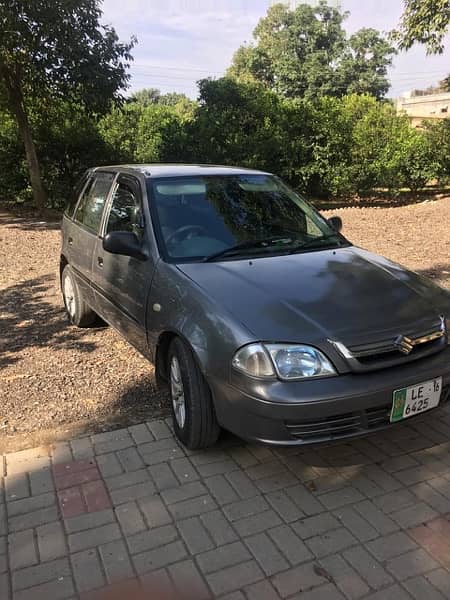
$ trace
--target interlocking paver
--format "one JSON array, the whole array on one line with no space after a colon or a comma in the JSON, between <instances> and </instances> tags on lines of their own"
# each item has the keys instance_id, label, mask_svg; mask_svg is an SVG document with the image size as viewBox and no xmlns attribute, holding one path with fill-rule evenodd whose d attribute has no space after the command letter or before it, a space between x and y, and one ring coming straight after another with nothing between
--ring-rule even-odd
<instances>
[{"instance_id":1,"label":"interlocking paver","mask_svg":"<svg viewBox=\"0 0 450 600\"><path fill-rule=\"evenodd\" d=\"M234 522L233 526L236 532L242 537L243 537L265 531L281 524L281 519L276 512L272 510L268 510L251 516L246 517Z\"/></svg>"},{"instance_id":2,"label":"interlocking paver","mask_svg":"<svg viewBox=\"0 0 450 600\"><path fill-rule=\"evenodd\" d=\"M325 511L324 510L324 506L302 483L293 487L291 487L285 490L288 495L306 515L311 515Z\"/></svg>"},{"instance_id":3,"label":"interlocking paver","mask_svg":"<svg viewBox=\"0 0 450 600\"><path fill-rule=\"evenodd\" d=\"M188 458L183 457L172 460L170 464L171 468L181 484L184 484L193 481L197 480L201 477L199 475Z\"/></svg>"},{"instance_id":4,"label":"interlocking paver","mask_svg":"<svg viewBox=\"0 0 450 600\"><path fill-rule=\"evenodd\" d=\"M274 510L278 513L282 520L288 523L295 521L305 516L305 514L297 504L296 505L282 489L268 493L265 497Z\"/></svg>"},{"instance_id":5,"label":"interlocking paver","mask_svg":"<svg viewBox=\"0 0 450 600\"><path fill-rule=\"evenodd\" d=\"M306 564L298 566L275 576L272 581L279 594L284 598L300 592L304 592L327 583L327 579L323 570L319 569L315 563L311 562Z\"/></svg>"},{"instance_id":6,"label":"interlocking paver","mask_svg":"<svg viewBox=\"0 0 450 600\"><path fill-rule=\"evenodd\" d=\"M334 511L333 513L341 523L343 525L360 541L365 542L378 537L378 533L374 527L354 509L350 506L346 506ZM370 519L370 515L367 515L367 519Z\"/></svg>"},{"instance_id":7,"label":"interlocking paver","mask_svg":"<svg viewBox=\"0 0 450 600\"><path fill-rule=\"evenodd\" d=\"M402 580L412 576L419 575L426 573L440 566L430 555L422 549L414 550L390 560L386 564L386 569L399 580Z\"/></svg>"},{"instance_id":8,"label":"interlocking paver","mask_svg":"<svg viewBox=\"0 0 450 600\"><path fill-rule=\"evenodd\" d=\"M178 522L178 528L185 543L191 554L196 554L207 551L214 547L214 543L198 517L193 517Z\"/></svg>"},{"instance_id":9,"label":"interlocking paver","mask_svg":"<svg viewBox=\"0 0 450 600\"><path fill-rule=\"evenodd\" d=\"M425 577L434 587L438 589L445 598L450 598L450 573L446 570L441 568L426 574Z\"/></svg>"},{"instance_id":10,"label":"interlocking paver","mask_svg":"<svg viewBox=\"0 0 450 600\"><path fill-rule=\"evenodd\" d=\"M113 505L116 506L131 501L153 495L155 491L154 484L150 481L144 481L144 482L129 486L130 487L124 487L110 491L110 495Z\"/></svg>"},{"instance_id":11,"label":"interlocking paver","mask_svg":"<svg viewBox=\"0 0 450 600\"><path fill-rule=\"evenodd\" d=\"M97 512L81 514L81 515L70 518L64 520L64 525L67 533L74 533L99 527L108 523L112 523L115 519L113 510L108 509Z\"/></svg>"},{"instance_id":12,"label":"interlocking paver","mask_svg":"<svg viewBox=\"0 0 450 600\"><path fill-rule=\"evenodd\" d=\"M357 543L356 539L346 528L341 527L325 533L321 536L315 536L306 540L306 544L316 557L322 557L339 552Z\"/></svg>"},{"instance_id":13,"label":"interlocking paver","mask_svg":"<svg viewBox=\"0 0 450 600\"><path fill-rule=\"evenodd\" d=\"M321 567L325 570L329 577L341 591L349 600L356 600L366 595L370 589L367 584L347 562L339 555L333 555L320 560Z\"/></svg>"},{"instance_id":14,"label":"interlocking paver","mask_svg":"<svg viewBox=\"0 0 450 600\"><path fill-rule=\"evenodd\" d=\"M219 546L230 543L238 539L239 538L230 524L219 510L214 510L200 516L200 519L203 524L216 545Z\"/></svg>"},{"instance_id":15,"label":"interlocking paver","mask_svg":"<svg viewBox=\"0 0 450 600\"><path fill-rule=\"evenodd\" d=\"M280 600L280 597L273 586L270 581L267 579L256 583L245 588L248 600Z\"/></svg>"},{"instance_id":16,"label":"interlocking paver","mask_svg":"<svg viewBox=\"0 0 450 600\"><path fill-rule=\"evenodd\" d=\"M125 544L122 540L120 540L99 546L99 552L108 583L113 583L127 580L133 577L134 573L128 553Z\"/></svg>"},{"instance_id":17,"label":"interlocking paver","mask_svg":"<svg viewBox=\"0 0 450 600\"><path fill-rule=\"evenodd\" d=\"M116 455L123 468L126 472L135 471L143 468L144 464L143 460L134 447L131 447L117 452Z\"/></svg>"},{"instance_id":18,"label":"interlocking paver","mask_svg":"<svg viewBox=\"0 0 450 600\"><path fill-rule=\"evenodd\" d=\"M135 425L128 427L128 431L137 445L153 441L154 438L146 424L138 424L140 425Z\"/></svg>"},{"instance_id":19,"label":"interlocking paver","mask_svg":"<svg viewBox=\"0 0 450 600\"><path fill-rule=\"evenodd\" d=\"M133 563L137 573L141 574L164 567L184 559L187 555L186 549L181 541L175 541L152 550L135 555L132 557Z\"/></svg>"},{"instance_id":20,"label":"interlocking paver","mask_svg":"<svg viewBox=\"0 0 450 600\"><path fill-rule=\"evenodd\" d=\"M218 507L210 495L201 496L169 505L169 510L175 520L182 519L202 514Z\"/></svg>"},{"instance_id":21,"label":"interlocking paver","mask_svg":"<svg viewBox=\"0 0 450 600\"><path fill-rule=\"evenodd\" d=\"M67 577L70 577L71 573L68 559L64 558L32 566L15 571L12 574L12 586L14 591L30 588L55 579Z\"/></svg>"},{"instance_id":22,"label":"interlocking paver","mask_svg":"<svg viewBox=\"0 0 450 600\"><path fill-rule=\"evenodd\" d=\"M441 425L407 424L369 439L317 448L271 448L227 439L218 447L205 451L187 451L175 441L167 421L154 422L61 443L50 449L35 449L0 459L0 597L10 600L34 600L39 597L73 600L77 594L109 589L113 582L127 586L161 579L171 589L186 592L191 584L196 590L195 597L227 600L328 599L404 598L438 600L450 597L450 444L444 437L442 422L450 433L450 411L444 411ZM14 599L8 597L12 583L15 589Z\"/></svg>"},{"instance_id":23,"label":"interlocking paver","mask_svg":"<svg viewBox=\"0 0 450 600\"><path fill-rule=\"evenodd\" d=\"M240 498L245 499L254 497L260 494L258 489L246 474L244 471L234 471L225 475L226 478L232 486Z\"/></svg>"},{"instance_id":24,"label":"interlocking paver","mask_svg":"<svg viewBox=\"0 0 450 600\"><path fill-rule=\"evenodd\" d=\"M400 531L389 535L381 537L368 543L366 547L379 561L384 561L390 559L417 548L417 544L405 533Z\"/></svg>"},{"instance_id":25,"label":"interlocking paver","mask_svg":"<svg viewBox=\"0 0 450 600\"><path fill-rule=\"evenodd\" d=\"M61 521L56 521L37 527L36 532L40 560L43 562L56 559L65 556L67 553L67 549L63 527Z\"/></svg>"},{"instance_id":26,"label":"interlocking paver","mask_svg":"<svg viewBox=\"0 0 450 600\"><path fill-rule=\"evenodd\" d=\"M163 463L158 464L154 465L148 467L148 472L155 484L157 489L160 491L170 488L177 487L179 484L179 482L175 476L169 464Z\"/></svg>"},{"instance_id":27,"label":"interlocking paver","mask_svg":"<svg viewBox=\"0 0 450 600\"><path fill-rule=\"evenodd\" d=\"M121 505L115 509L115 513L125 536L131 535L144 530L147 528L140 510L135 502L129 502Z\"/></svg>"},{"instance_id":28,"label":"interlocking paver","mask_svg":"<svg viewBox=\"0 0 450 600\"><path fill-rule=\"evenodd\" d=\"M325 513L323 514L302 519L292 524L292 527L301 539L307 539L316 535L321 535L327 532L340 527L340 522L330 513Z\"/></svg>"},{"instance_id":29,"label":"interlocking paver","mask_svg":"<svg viewBox=\"0 0 450 600\"><path fill-rule=\"evenodd\" d=\"M105 580L96 548L83 551L73 554L70 557L76 585L78 592L84 592L100 588L105 585Z\"/></svg>"},{"instance_id":30,"label":"interlocking paver","mask_svg":"<svg viewBox=\"0 0 450 600\"><path fill-rule=\"evenodd\" d=\"M149 497L138 500L138 504L150 528L151 527L158 527L170 523L172 519L164 504L160 498L156 496L151 496Z\"/></svg>"},{"instance_id":31,"label":"interlocking paver","mask_svg":"<svg viewBox=\"0 0 450 600\"><path fill-rule=\"evenodd\" d=\"M193 561L188 560L171 565L167 569L171 576L175 586L175 588L179 593L196 599L194 600L206 600L211 598L211 595L202 577Z\"/></svg>"},{"instance_id":32,"label":"interlocking paver","mask_svg":"<svg viewBox=\"0 0 450 600\"><path fill-rule=\"evenodd\" d=\"M264 578L264 574L254 560L245 562L221 570L206 576L208 583L214 594L219 595L244 587L257 581Z\"/></svg>"},{"instance_id":33,"label":"interlocking paver","mask_svg":"<svg viewBox=\"0 0 450 600\"><path fill-rule=\"evenodd\" d=\"M123 473L123 469L117 458L116 453L107 453L97 457L97 464L99 469L101 473L104 478L111 478L115 476Z\"/></svg>"},{"instance_id":34,"label":"interlocking paver","mask_svg":"<svg viewBox=\"0 0 450 600\"><path fill-rule=\"evenodd\" d=\"M128 537L126 539L131 554L136 554L162 546L178 539L179 535L174 526L170 525L166 525L155 529L144 531Z\"/></svg>"},{"instance_id":35,"label":"interlocking paver","mask_svg":"<svg viewBox=\"0 0 450 600\"><path fill-rule=\"evenodd\" d=\"M31 529L8 535L8 550L11 569L14 570L26 567L38 563L38 558L36 545L34 537L34 531Z\"/></svg>"},{"instance_id":36,"label":"interlocking paver","mask_svg":"<svg viewBox=\"0 0 450 600\"><path fill-rule=\"evenodd\" d=\"M377 589L387 585L393 582L392 578L387 572L362 546L358 546L345 551L342 555L345 559L372 588Z\"/></svg>"},{"instance_id":37,"label":"interlocking paver","mask_svg":"<svg viewBox=\"0 0 450 600\"><path fill-rule=\"evenodd\" d=\"M439 590L435 587L423 576L418 576L407 580L402 584L415 600L444 600L444 597Z\"/></svg>"},{"instance_id":38,"label":"interlocking paver","mask_svg":"<svg viewBox=\"0 0 450 600\"><path fill-rule=\"evenodd\" d=\"M241 541L222 546L215 549L201 554L197 556L197 561L203 573L211 573L248 560L252 559L250 552Z\"/></svg>"},{"instance_id":39,"label":"interlocking paver","mask_svg":"<svg viewBox=\"0 0 450 600\"><path fill-rule=\"evenodd\" d=\"M245 543L260 566L266 575L270 576L278 572L285 570L290 566L286 559L281 554L273 542L265 533L255 535L245 538Z\"/></svg>"},{"instance_id":40,"label":"interlocking paver","mask_svg":"<svg viewBox=\"0 0 450 600\"><path fill-rule=\"evenodd\" d=\"M356 504L353 506L363 517L367 517L370 519L370 523L381 535L385 535L391 533L400 529L400 526L375 506L371 500L369 500Z\"/></svg>"},{"instance_id":41,"label":"interlocking paver","mask_svg":"<svg viewBox=\"0 0 450 600\"><path fill-rule=\"evenodd\" d=\"M210 493L219 505L225 505L239 500L239 497L229 482L225 478L223 475L219 474L205 479L204 481Z\"/></svg>"},{"instance_id":42,"label":"interlocking paver","mask_svg":"<svg viewBox=\"0 0 450 600\"><path fill-rule=\"evenodd\" d=\"M68 541L69 548L71 552L75 552L90 548L122 538L121 537L121 533L117 523L110 523L105 525L76 533L69 534Z\"/></svg>"},{"instance_id":43,"label":"interlocking paver","mask_svg":"<svg viewBox=\"0 0 450 600\"><path fill-rule=\"evenodd\" d=\"M291 528L286 525L281 525L267 531L268 534L283 554L293 566L313 558L312 554L303 541L293 532Z\"/></svg>"},{"instance_id":44,"label":"interlocking paver","mask_svg":"<svg viewBox=\"0 0 450 600\"><path fill-rule=\"evenodd\" d=\"M14 600L31 600L42 599L63 600L70 599L73 595L75 591L72 578L69 576L64 577L59 577L51 581L19 591L14 594Z\"/></svg>"}]
</instances>

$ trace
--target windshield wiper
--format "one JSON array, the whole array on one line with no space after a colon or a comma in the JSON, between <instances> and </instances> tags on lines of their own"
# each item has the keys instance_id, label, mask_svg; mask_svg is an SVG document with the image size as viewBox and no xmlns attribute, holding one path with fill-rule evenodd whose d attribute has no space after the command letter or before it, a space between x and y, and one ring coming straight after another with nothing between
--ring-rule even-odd
<instances>
[{"instance_id":1,"label":"windshield wiper","mask_svg":"<svg viewBox=\"0 0 450 600\"><path fill-rule=\"evenodd\" d=\"M292 237L288 237L272 237L248 241L240 243L225 249L212 254L204 258L202 262L209 262L229 256L239 255L242 251L259 249L268 250L283 249L282 246L291 244L295 241Z\"/></svg>"},{"instance_id":2,"label":"windshield wiper","mask_svg":"<svg viewBox=\"0 0 450 600\"><path fill-rule=\"evenodd\" d=\"M319 237L314 238L300 244L291 249L291 253L295 253L306 249L314 247L318 243L320 243L331 239L336 237L338 238L337 243L341 243L341 240L337 232L332 232L334 233L325 234Z\"/></svg>"}]
</instances>

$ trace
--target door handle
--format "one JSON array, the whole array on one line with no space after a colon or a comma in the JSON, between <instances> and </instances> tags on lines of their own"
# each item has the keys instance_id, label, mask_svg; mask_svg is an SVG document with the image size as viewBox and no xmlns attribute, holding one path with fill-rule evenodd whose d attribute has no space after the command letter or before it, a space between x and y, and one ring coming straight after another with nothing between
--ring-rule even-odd
<instances>
[{"instance_id":1,"label":"door handle","mask_svg":"<svg viewBox=\"0 0 450 600\"><path fill-rule=\"evenodd\" d=\"M103 258L99 256L97 258L98 265L99 267L103 267Z\"/></svg>"},{"instance_id":2,"label":"door handle","mask_svg":"<svg viewBox=\"0 0 450 600\"><path fill-rule=\"evenodd\" d=\"M73 244L73 239L74 238L70 237L68 239L68 244L71 245Z\"/></svg>"}]
</instances>

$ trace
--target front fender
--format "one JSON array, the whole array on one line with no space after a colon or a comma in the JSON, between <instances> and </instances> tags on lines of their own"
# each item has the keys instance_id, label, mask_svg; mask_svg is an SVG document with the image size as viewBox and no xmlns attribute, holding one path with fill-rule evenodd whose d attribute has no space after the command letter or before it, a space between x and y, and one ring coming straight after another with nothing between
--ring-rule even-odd
<instances>
[{"instance_id":1,"label":"front fender","mask_svg":"<svg viewBox=\"0 0 450 600\"><path fill-rule=\"evenodd\" d=\"M153 358L162 335L170 332L183 338L193 350L199 365L206 378L213 377L229 377L231 360L238 347L255 340L251 333L218 303L210 298L207 293L174 265L160 261L152 283L147 311L147 330L148 342Z\"/></svg>"}]
</instances>

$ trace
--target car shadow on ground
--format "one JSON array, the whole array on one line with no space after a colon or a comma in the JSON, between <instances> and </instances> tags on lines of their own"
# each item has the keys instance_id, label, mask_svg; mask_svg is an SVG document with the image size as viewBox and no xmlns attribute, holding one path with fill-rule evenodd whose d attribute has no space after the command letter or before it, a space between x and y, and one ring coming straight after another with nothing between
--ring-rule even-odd
<instances>
[{"instance_id":1,"label":"car shadow on ground","mask_svg":"<svg viewBox=\"0 0 450 600\"><path fill-rule=\"evenodd\" d=\"M52 304L48 299L48 292L55 284L55 275L47 274L42 276L22 281L1 291L0 310L0 369L20 360L20 353L28 348L50 346L55 350L72 348L84 352L93 351L96 347L95 343L83 339L89 332L68 327L63 308Z\"/></svg>"}]
</instances>

